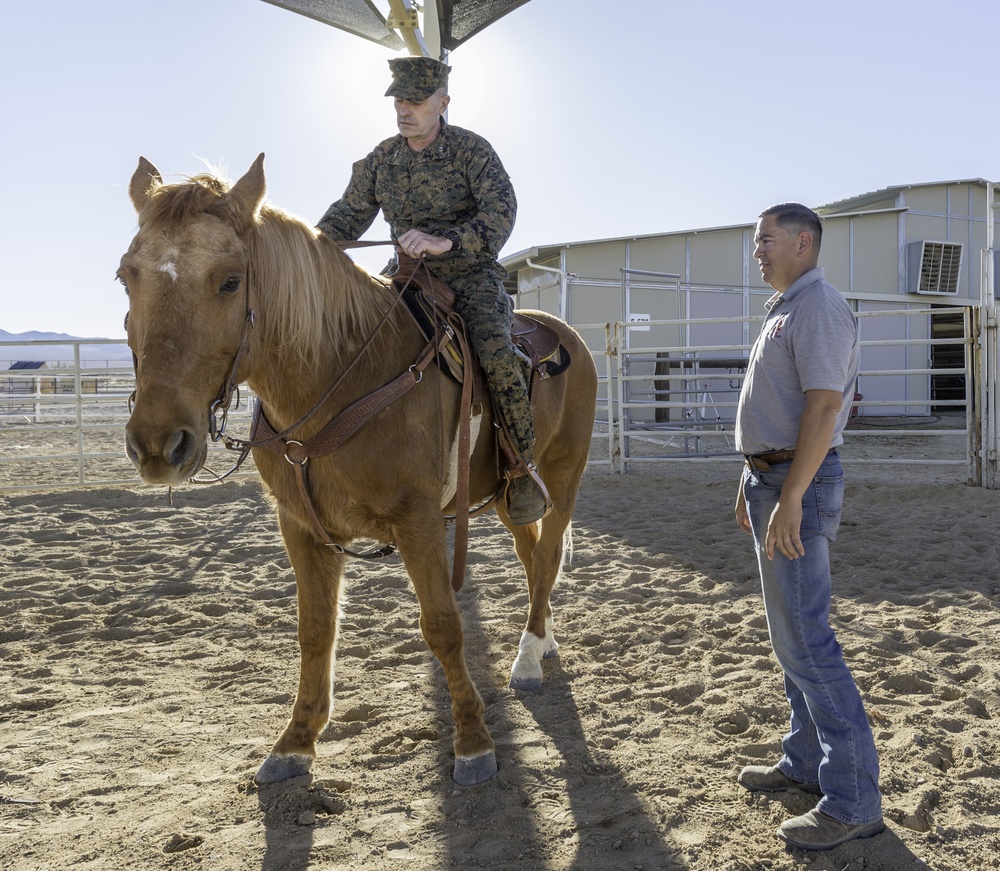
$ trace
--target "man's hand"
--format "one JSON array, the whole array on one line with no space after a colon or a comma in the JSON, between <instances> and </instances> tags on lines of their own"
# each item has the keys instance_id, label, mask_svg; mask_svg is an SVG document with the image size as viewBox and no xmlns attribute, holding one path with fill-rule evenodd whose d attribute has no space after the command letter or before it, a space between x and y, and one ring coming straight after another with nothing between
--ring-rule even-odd
<instances>
[{"instance_id":1,"label":"man's hand","mask_svg":"<svg viewBox=\"0 0 1000 871\"><path fill-rule=\"evenodd\" d=\"M427 255L443 255L452 249L453 245L452 240L439 236L434 236L415 229L410 229L397 238L397 244L404 253L413 258L421 258Z\"/></svg>"},{"instance_id":2,"label":"man's hand","mask_svg":"<svg viewBox=\"0 0 1000 871\"><path fill-rule=\"evenodd\" d=\"M735 508L736 520L739 527L746 533L752 535L752 527L749 519L743 487L743 481L741 477Z\"/></svg>"},{"instance_id":3,"label":"man's hand","mask_svg":"<svg viewBox=\"0 0 1000 871\"><path fill-rule=\"evenodd\" d=\"M802 499L827 454L843 398L841 392L817 389L805 391L806 402L799 427L794 459L788 471L779 500L769 521L765 544L768 559L774 559L775 549L791 560L806 555L800 536L802 516Z\"/></svg>"},{"instance_id":4,"label":"man's hand","mask_svg":"<svg viewBox=\"0 0 1000 871\"><path fill-rule=\"evenodd\" d=\"M800 529L802 517L801 499L781 499L775 507L769 521L765 545L768 559L773 560L776 547L787 559L796 559L805 555L805 550L800 537Z\"/></svg>"}]
</instances>

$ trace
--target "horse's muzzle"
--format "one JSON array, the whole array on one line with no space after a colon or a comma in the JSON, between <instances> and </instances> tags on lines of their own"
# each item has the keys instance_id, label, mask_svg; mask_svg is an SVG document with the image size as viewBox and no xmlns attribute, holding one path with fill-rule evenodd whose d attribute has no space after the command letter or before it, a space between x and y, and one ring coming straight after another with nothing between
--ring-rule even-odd
<instances>
[{"instance_id":1,"label":"horse's muzzle","mask_svg":"<svg viewBox=\"0 0 1000 871\"><path fill-rule=\"evenodd\" d=\"M162 437L157 434L143 433L139 427L133 427L131 422L126 426L125 445L126 455L136 468L145 483L175 485L183 482L198 472L205 461L207 449L204 437L199 438L190 428L182 427L172 430Z\"/></svg>"}]
</instances>

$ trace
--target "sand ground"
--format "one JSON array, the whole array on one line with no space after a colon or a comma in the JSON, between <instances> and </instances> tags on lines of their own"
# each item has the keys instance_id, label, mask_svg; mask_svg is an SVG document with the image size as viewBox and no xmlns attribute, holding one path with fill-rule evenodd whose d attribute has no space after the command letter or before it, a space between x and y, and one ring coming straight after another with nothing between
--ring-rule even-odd
<instances>
[{"instance_id":1,"label":"sand ground","mask_svg":"<svg viewBox=\"0 0 1000 871\"><path fill-rule=\"evenodd\" d=\"M441 671L418 635L416 602L398 559L350 565L337 662L334 716L323 734L312 783L258 789L251 778L288 717L298 677L294 582L271 512L254 479L173 492L123 486L0 495L0 869L364 869L534 871L743 871L775 869L964 871L1000 867L1000 667L997 654L1000 619L1000 492L965 486L962 468L856 466L845 449L849 479L843 526L833 551L835 628L867 703L881 757L887 832L819 855L789 850L773 836L781 819L807 810L816 799L798 792L770 799L746 793L734 781L742 765L774 760L787 717L779 671L769 648L750 540L734 526L732 507L739 467L732 462L654 464L619 476L595 465L585 476L576 513L573 557L553 594L560 658L547 664L542 694L527 697L506 687L528 600L507 534L493 516L477 520L471 530L469 577L460 595L470 668L487 705L487 720L498 746L499 774L483 786L459 789L451 780L451 707Z\"/></svg>"}]
</instances>

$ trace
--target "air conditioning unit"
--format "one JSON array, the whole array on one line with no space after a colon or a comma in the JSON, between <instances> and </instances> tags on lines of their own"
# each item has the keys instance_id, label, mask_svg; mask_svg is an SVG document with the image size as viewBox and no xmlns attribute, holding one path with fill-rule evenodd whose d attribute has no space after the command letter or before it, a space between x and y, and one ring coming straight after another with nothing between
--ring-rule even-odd
<instances>
[{"instance_id":1,"label":"air conditioning unit","mask_svg":"<svg viewBox=\"0 0 1000 871\"><path fill-rule=\"evenodd\" d=\"M957 295L960 281L963 252L963 243L924 240L907 244L907 289L909 293L939 295Z\"/></svg>"}]
</instances>

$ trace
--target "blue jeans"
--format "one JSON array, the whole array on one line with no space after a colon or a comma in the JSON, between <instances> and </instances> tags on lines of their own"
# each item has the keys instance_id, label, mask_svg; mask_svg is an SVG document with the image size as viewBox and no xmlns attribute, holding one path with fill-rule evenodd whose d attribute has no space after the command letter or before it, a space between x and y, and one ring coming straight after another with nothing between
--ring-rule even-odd
<instances>
[{"instance_id":1,"label":"blue jeans","mask_svg":"<svg viewBox=\"0 0 1000 871\"><path fill-rule=\"evenodd\" d=\"M742 485L755 542L762 583L764 604L772 647L784 674L785 691L791 707L790 729L782 740L783 756L776 767L793 780L819 784L824 794L817 807L828 815L850 825L868 824L881 819L881 795L878 787L879 765L873 737L860 695L829 622L831 595L829 541L835 540L840 521L844 490L844 474L838 454L828 454L803 500L803 517L799 533L806 555L792 561L776 550L773 560L768 559L765 548L767 525L778 500L791 463L774 464L769 471L745 470Z\"/></svg>"}]
</instances>

